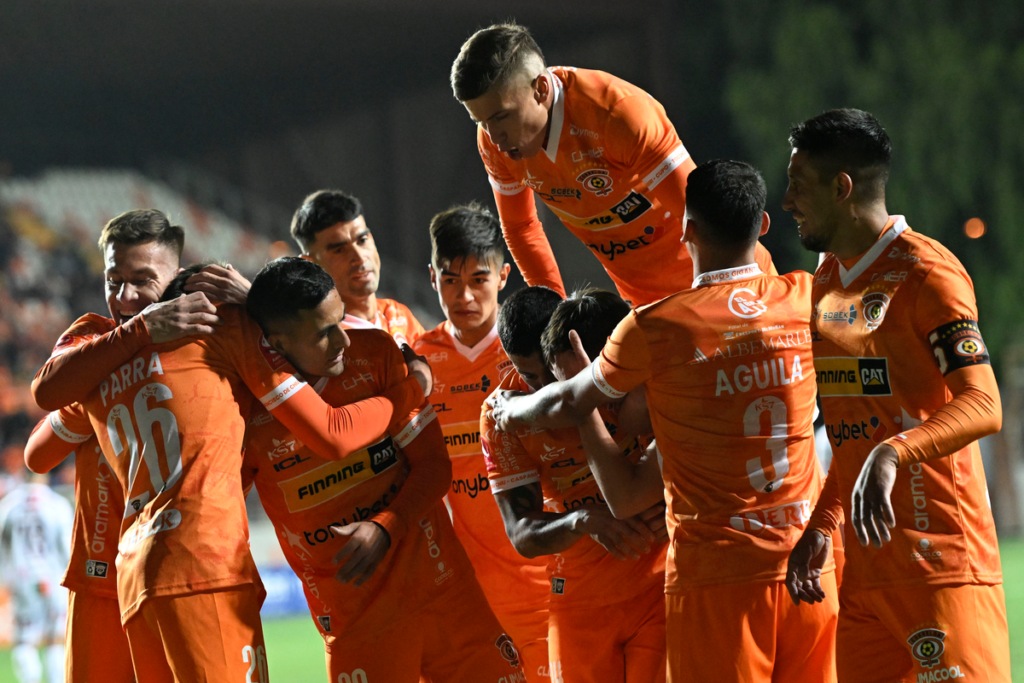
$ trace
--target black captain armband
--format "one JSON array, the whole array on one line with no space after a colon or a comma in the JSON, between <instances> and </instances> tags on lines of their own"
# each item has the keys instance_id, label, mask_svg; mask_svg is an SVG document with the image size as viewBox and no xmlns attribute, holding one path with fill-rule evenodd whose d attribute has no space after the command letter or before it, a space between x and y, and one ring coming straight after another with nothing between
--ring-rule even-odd
<instances>
[{"instance_id":1,"label":"black captain armband","mask_svg":"<svg viewBox=\"0 0 1024 683\"><path fill-rule=\"evenodd\" d=\"M930 333L928 337L941 372L944 376L953 371L970 366L982 364L990 365L990 357L981 335L977 321L973 320L959 320L940 326Z\"/></svg>"}]
</instances>

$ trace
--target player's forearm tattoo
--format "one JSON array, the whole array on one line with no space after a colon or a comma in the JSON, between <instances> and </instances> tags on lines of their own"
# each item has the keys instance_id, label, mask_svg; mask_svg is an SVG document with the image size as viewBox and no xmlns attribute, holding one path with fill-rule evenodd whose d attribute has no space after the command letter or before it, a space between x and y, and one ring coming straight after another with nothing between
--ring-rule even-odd
<instances>
[{"instance_id":1,"label":"player's forearm tattoo","mask_svg":"<svg viewBox=\"0 0 1024 683\"><path fill-rule=\"evenodd\" d=\"M509 502L511 509L517 518L521 518L530 513L538 511L543 508L538 503L538 487L535 483L517 487L509 491Z\"/></svg>"}]
</instances>

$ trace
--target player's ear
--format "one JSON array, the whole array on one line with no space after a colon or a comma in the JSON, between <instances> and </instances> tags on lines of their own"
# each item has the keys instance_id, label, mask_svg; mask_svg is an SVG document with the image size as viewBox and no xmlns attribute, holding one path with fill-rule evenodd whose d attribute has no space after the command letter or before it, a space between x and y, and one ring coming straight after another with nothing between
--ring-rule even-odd
<instances>
[{"instance_id":1,"label":"player's ear","mask_svg":"<svg viewBox=\"0 0 1024 683\"><path fill-rule=\"evenodd\" d=\"M509 263L504 263L498 272L499 280L498 291L503 290L507 283L507 280L510 273L511 268Z\"/></svg>"},{"instance_id":2,"label":"player's ear","mask_svg":"<svg viewBox=\"0 0 1024 683\"><path fill-rule=\"evenodd\" d=\"M551 88L550 82L546 71L537 76L534 81L534 98L537 103L543 103L547 98Z\"/></svg>"},{"instance_id":3,"label":"player's ear","mask_svg":"<svg viewBox=\"0 0 1024 683\"><path fill-rule=\"evenodd\" d=\"M833 189L837 203L842 203L848 200L853 193L853 181L849 174L840 171L833 180Z\"/></svg>"},{"instance_id":4,"label":"player's ear","mask_svg":"<svg viewBox=\"0 0 1024 683\"><path fill-rule=\"evenodd\" d=\"M770 224L770 217L767 212L763 212L761 228L759 233L759 237L764 235L768 232Z\"/></svg>"},{"instance_id":5,"label":"player's ear","mask_svg":"<svg viewBox=\"0 0 1024 683\"><path fill-rule=\"evenodd\" d=\"M428 268L430 279L431 285L434 291L439 291L436 279L436 274L432 265L433 264L428 264Z\"/></svg>"},{"instance_id":6,"label":"player's ear","mask_svg":"<svg viewBox=\"0 0 1024 683\"><path fill-rule=\"evenodd\" d=\"M681 243L693 242L695 228L694 227L694 220L689 215L685 213L683 221Z\"/></svg>"},{"instance_id":7,"label":"player's ear","mask_svg":"<svg viewBox=\"0 0 1024 683\"><path fill-rule=\"evenodd\" d=\"M286 356L285 344L284 339L284 335L280 333L272 333L266 335L266 339L273 349L283 356Z\"/></svg>"},{"instance_id":8,"label":"player's ear","mask_svg":"<svg viewBox=\"0 0 1024 683\"><path fill-rule=\"evenodd\" d=\"M311 256L310 255L310 254L303 252L305 253L300 254L300 258L304 259L311 262L315 262Z\"/></svg>"}]
</instances>

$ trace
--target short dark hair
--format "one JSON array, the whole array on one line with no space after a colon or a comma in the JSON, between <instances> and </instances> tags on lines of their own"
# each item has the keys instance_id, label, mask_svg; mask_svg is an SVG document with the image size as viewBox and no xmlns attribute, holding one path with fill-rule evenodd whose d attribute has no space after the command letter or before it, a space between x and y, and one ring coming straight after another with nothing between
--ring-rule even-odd
<instances>
[{"instance_id":1,"label":"short dark hair","mask_svg":"<svg viewBox=\"0 0 1024 683\"><path fill-rule=\"evenodd\" d=\"M873 115L862 110L846 108L830 110L794 126L790 131L789 142L794 149L806 152L817 169L823 182L829 182L840 172L848 172L862 196L870 200L883 198L891 161L891 142L885 130Z\"/></svg>"},{"instance_id":2,"label":"short dark hair","mask_svg":"<svg viewBox=\"0 0 1024 683\"><path fill-rule=\"evenodd\" d=\"M513 23L493 25L477 31L463 45L452 66L450 78L454 96L462 103L484 95L495 86L502 87L514 76L532 55L538 56L543 64L544 60L543 53L526 28Z\"/></svg>"},{"instance_id":3,"label":"short dark hair","mask_svg":"<svg viewBox=\"0 0 1024 683\"><path fill-rule=\"evenodd\" d=\"M721 247L733 247L748 246L758 239L766 200L766 185L761 175L753 166L739 161L716 159L697 166L688 176L686 190L686 210L709 229L700 233L701 238Z\"/></svg>"},{"instance_id":4,"label":"short dark hair","mask_svg":"<svg viewBox=\"0 0 1024 683\"><path fill-rule=\"evenodd\" d=\"M595 288L587 288L573 292L557 306L542 336L542 346L545 360L549 365L554 357L572 348L569 336L570 330L576 330L587 354L592 360L600 353L609 337L619 323L631 310L629 304L616 293Z\"/></svg>"},{"instance_id":5,"label":"short dark hair","mask_svg":"<svg viewBox=\"0 0 1024 683\"><path fill-rule=\"evenodd\" d=\"M532 286L514 292L500 308L497 321L499 338L506 354L527 357L542 352L541 337L553 313L562 299L558 293L546 287L540 286Z\"/></svg>"},{"instance_id":6,"label":"short dark hair","mask_svg":"<svg viewBox=\"0 0 1024 683\"><path fill-rule=\"evenodd\" d=\"M291 320L298 316L300 311L314 309L321 304L335 287L334 281L326 271L318 265L300 257L287 256L270 261L254 278L246 300L246 311L260 326L266 334L273 333L269 328L282 321Z\"/></svg>"},{"instance_id":7,"label":"short dark hair","mask_svg":"<svg viewBox=\"0 0 1024 683\"><path fill-rule=\"evenodd\" d=\"M359 199L339 190L320 190L307 196L293 216L290 233L304 253L313 243L318 233L339 223L349 222L353 221L363 214L363 208Z\"/></svg>"},{"instance_id":8,"label":"short dark hair","mask_svg":"<svg viewBox=\"0 0 1024 683\"><path fill-rule=\"evenodd\" d=\"M102 230L98 243L101 250L105 250L109 243L116 243L130 246L152 242L156 242L173 250L180 259L184 245L184 229L180 226L172 224L164 213L155 209L137 209L125 212L110 220Z\"/></svg>"},{"instance_id":9,"label":"short dark hair","mask_svg":"<svg viewBox=\"0 0 1024 683\"><path fill-rule=\"evenodd\" d=\"M181 270L171 281L165 289L160 299L161 302L170 301L186 294L184 287L188 278L210 265L223 265L225 264L212 261L206 261L193 264Z\"/></svg>"},{"instance_id":10,"label":"short dark hair","mask_svg":"<svg viewBox=\"0 0 1024 683\"><path fill-rule=\"evenodd\" d=\"M472 202L466 205L455 206L434 216L429 227L431 243L431 261L434 268L438 270L449 268L453 262L472 256L479 261L500 265L504 259L504 242L499 220L489 211L476 202Z\"/></svg>"}]
</instances>

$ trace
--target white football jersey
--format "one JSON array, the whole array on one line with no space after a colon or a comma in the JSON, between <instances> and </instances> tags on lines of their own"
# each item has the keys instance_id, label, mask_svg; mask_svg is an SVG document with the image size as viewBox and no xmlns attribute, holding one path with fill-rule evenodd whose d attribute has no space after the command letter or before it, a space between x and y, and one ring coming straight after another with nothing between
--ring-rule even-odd
<instances>
[{"instance_id":1,"label":"white football jersey","mask_svg":"<svg viewBox=\"0 0 1024 683\"><path fill-rule=\"evenodd\" d=\"M0 579L9 585L26 582L59 582L69 560L71 535L74 518L72 504L45 484L28 483L17 487L0 500Z\"/></svg>"}]
</instances>

